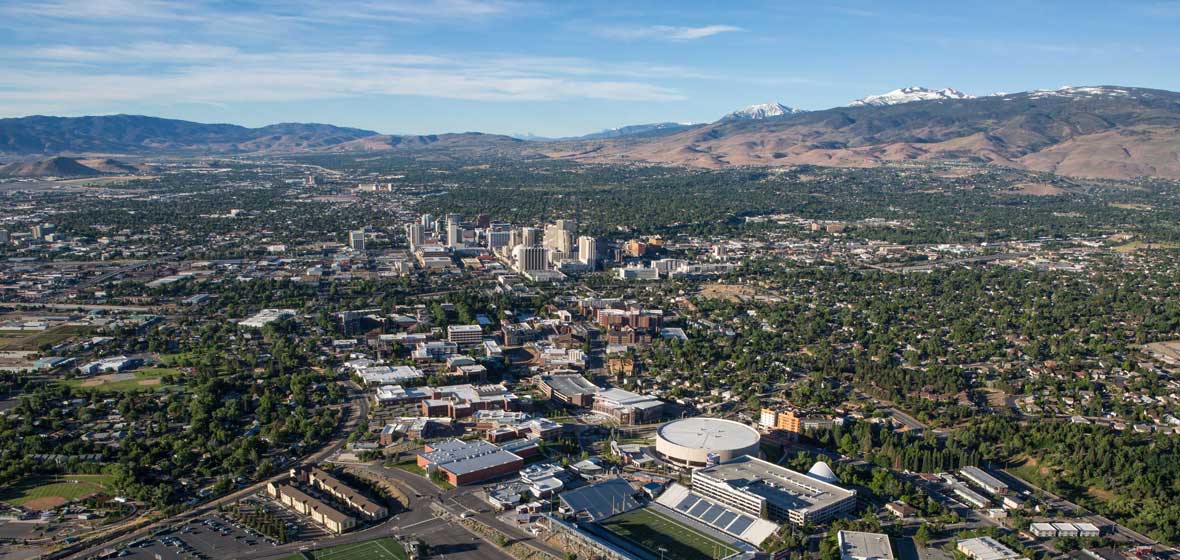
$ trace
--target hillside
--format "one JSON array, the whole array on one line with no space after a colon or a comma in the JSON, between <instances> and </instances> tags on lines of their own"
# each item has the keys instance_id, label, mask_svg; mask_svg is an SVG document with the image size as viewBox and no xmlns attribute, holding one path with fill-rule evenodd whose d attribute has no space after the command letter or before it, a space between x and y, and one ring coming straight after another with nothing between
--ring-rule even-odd
<instances>
[{"instance_id":1,"label":"hillside","mask_svg":"<svg viewBox=\"0 0 1180 560\"><path fill-rule=\"evenodd\" d=\"M0 119L0 153L12 155L151 154L181 154L279 152L290 152L324 148L377 134L372 131L318 124L285 123L258 128L250 128L228 124L208 124L135 115L114 115L110 116L66 117L36 116Z\"/></svg>"},{"instance_id":2,"label":"hillside","mask_svg":"<svg viewBox=\"0 0 1180 560\"><path fill-rule=\"evenodd\" d=\"M765 119L727 120L644 141L581 141L547 145L544 152L552 156L598 162L638 161L711 167L734 165L781 165L808 164L861 167L908 161L952 161L992 164L1078 176L1125 178L1147 175L1180 180L1180 92L1107 86L1030 92L977 98L928 100L888 105L868 105L789 114Z\"/></svg>"},{"instance_id":3,"label":"hillside","mask_svg":"<svg viewBox=\"0 0 1180 560\"><path fill-rule=\"evenodd\" d=\"M54 157L47 159L31 162L15 162L0 167L0 177L84 177L101 175L101 171L83 164L76 159L64 157Z\"/></svg>"}]
</instances>

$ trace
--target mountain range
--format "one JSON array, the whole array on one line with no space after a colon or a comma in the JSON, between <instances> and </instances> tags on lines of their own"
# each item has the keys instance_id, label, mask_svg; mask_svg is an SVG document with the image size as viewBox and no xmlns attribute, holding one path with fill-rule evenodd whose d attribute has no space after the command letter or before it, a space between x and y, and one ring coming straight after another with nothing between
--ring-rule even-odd
<instances>
[{"instance_id":1,"label":"mountain range","mask_svg":"<svg viewBox=\"0 0 1180 560\"><path fill-rule=\"evenodd\" d=\"M1180 179L1180 92L1115 86L1092 86L973 97L953 89L904 88L853 102L850 106L803 112L778 103L754 105L707 124L657 123L618 128L575 138L533 141L492 134L384 135L372 131L319 124L288 123L256 128L125 115L70 118L40 116L0 120L0 156L24 160L55 155L153 156L163 155L315 153L320 152L396 152L423 158L499 157L504 158L562 158L591 162L641 162L708 167L740 165L781 165L875 166L893 162L968 162L1051 172L1071 176L1122 178L1146 176ZM64 161L48 168L66 168Z\"/></svg>"}]
</instances>

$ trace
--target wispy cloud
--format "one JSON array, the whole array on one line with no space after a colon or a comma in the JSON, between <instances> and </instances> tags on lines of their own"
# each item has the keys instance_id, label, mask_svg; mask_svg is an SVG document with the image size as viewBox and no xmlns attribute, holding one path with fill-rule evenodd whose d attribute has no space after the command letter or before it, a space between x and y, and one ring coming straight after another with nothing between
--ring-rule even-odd
<instances>
[{"instance_id":1,"label":"wispy cloud","mask_svg":"<svg viewBox=\"0 0 1180 560\"><path fill-rule=\"evenodd\" d=\"M608 62L586 58L531 56L499 52L436 51L429 42L401 48L389 46L390 23L425 24L421 27L483 25L482 19L515 17L539 10L532 0L282 0L265 4L227 3L216 0L32 0L22 4L0 4L0 27L27 33L52 25L66 41L37 44L47 38L36 35L0 50L0 64L6 71L0 94L0 113L14 116L36 111L75 113L94 107L328 100L392 95L500 102L588 99L639 101L672 101L686 98L680 90L661 83L666 80L709 77L692 69L634 61ZM671 36L689 38L725 31L710 27L673 29ZM357 33L358 29L381 33Z\"/></svg>"},{"instance_id":2,"label":"wispy cloud","mask_svg":"<svg viewBox=\"0 0 1180 560\"><path fill-rule=\"evenodd\" d=\"M685 99L681 92L640 78L654 75L681 76L682 68L649 66L640 63L608 64L580 58L547 58L494 55L435 56L410 53L377 53L353 51L318 51L255 53L215 45L143 43L100 49L59 46L0 55L0 64L12 56L35 59L39 64L10 68L0 95L0 112L10 115L27 114L31 107L62 112L97 104L278 102L340 99L360 96L399 95L486 101L542 101L566 99L593 99L639 101L669 101ZM135 72L135 64L152 64L166 59L169 63L162 71Z\"/></svg>"},{"instance_id":3,"label":"wispy cloud","mask_svg":"<svg viewBox=\"0 0 1180 560\"><path fill-rule=\"evenodd\" d=\"M737 26L717 24L697 27L658 25L635 27L616 26L612 27L601 27L596 30L599 35L609 38L627 40L652 39L675 41L687 41L700 39L728 32L739 32L744 30Z\"/></svg>"}]
</instances>

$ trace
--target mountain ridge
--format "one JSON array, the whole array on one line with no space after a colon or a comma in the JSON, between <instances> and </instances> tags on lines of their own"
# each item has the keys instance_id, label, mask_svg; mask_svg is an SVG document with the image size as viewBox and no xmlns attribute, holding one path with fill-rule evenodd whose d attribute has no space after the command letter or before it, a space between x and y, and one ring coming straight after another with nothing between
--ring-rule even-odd
<instances>
[{"instance_id":1,"label":"mountain ridge","mask_svg":"<svg viewBox=\"0 0 1180 560\"><path fill-rule=\"evenodd\" d=\"M226 124L206 124L139 116L81 117L29 117L0 120L0 153L22 157L58 155L204 155L385 152L409 154L416 158L558 158L589 162L667 164L705 167L821 165L834 166L876 166L900 162L960 162L1052 172L1072 176L1123 178L1151 176L1180 180L1180 92L1120 86L1083 86L974 97L952 90L895 89L922 97L933 91L936 98L889 103L869 103L801 112L776 103L782 114L753 113L751 118L723 118L712 123L666 128L657 123L612 129L619 132L541 142L474 132L421 135L392 135L322 124L282 123L253 129Z\"/></svg>"}]
</instances>

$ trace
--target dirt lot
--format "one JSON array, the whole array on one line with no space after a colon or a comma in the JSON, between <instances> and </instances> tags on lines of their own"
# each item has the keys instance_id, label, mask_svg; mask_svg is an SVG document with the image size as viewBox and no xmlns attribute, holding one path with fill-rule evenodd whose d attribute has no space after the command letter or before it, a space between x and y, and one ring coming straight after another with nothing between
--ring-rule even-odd
<instances>
[{"instance_id":1,"label":"dirt lot","mask_svg":"<svg viewBox=\"0 0 1180 560\"><path fill-rule=\"evenodd\" d=\"M747 301L755 297L757 293L755 289L745 286L711 283L703 286L700 293L701 297L712 299L723 299L736 302Z\"/></svg>"}]
</instances>

